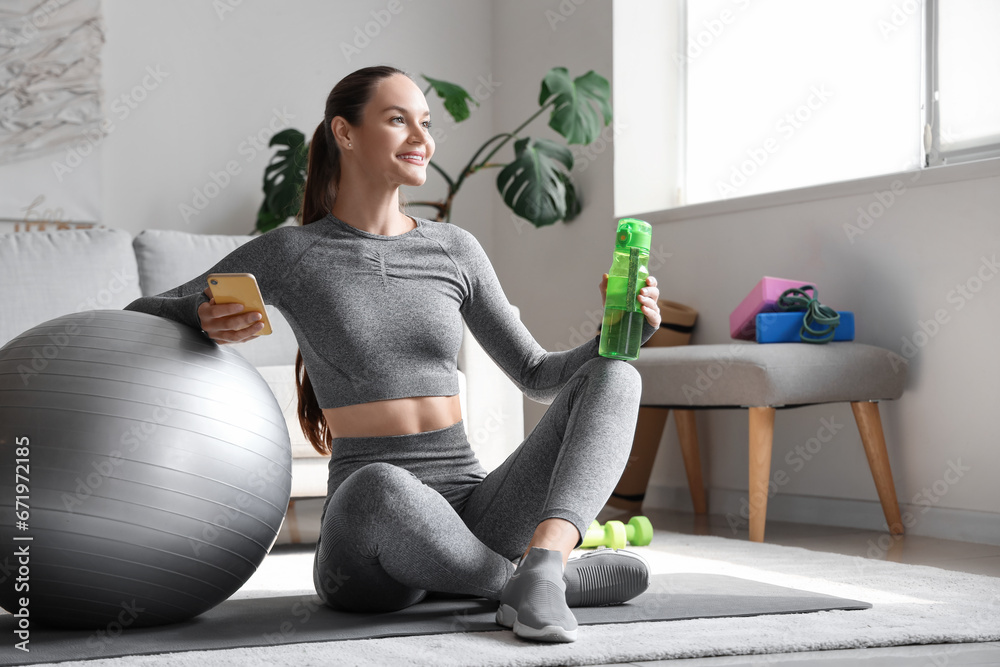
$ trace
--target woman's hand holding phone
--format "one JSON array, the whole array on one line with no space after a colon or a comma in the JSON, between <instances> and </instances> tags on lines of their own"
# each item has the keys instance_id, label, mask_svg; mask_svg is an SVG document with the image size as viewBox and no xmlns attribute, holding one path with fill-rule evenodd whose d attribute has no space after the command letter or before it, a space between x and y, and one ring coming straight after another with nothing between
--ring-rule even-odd
<instances>
[{"instance_id":1,"label":"woman's hand holding phone","mask_svg":"<svg viewBox=\"0 0 1000 667\"><path fill-rule=\"evenodd\" d=\"M197 308L202 330L214 341L219 344L238 343L256 337L264 327L260 313L254 312L244 312L244 306L240 303L234 303L216 304L208 288L204 292L211 299L207 302L202 304Z\"/></svg>"},{"instance_id":2,"label":"woman's hand holding phone","mask_svg":"<svg viewBox=\"0 0 1000 667\"><path fill-rule=\"evenodd\" d=\"M212 273L207 276L208 286L205 291L210 300L198 307L198 316L204 332L214 341L221 344L242 342L255 337L272 333L263 298L253 275L249 273Z\"/></svg>"}]
</instances>

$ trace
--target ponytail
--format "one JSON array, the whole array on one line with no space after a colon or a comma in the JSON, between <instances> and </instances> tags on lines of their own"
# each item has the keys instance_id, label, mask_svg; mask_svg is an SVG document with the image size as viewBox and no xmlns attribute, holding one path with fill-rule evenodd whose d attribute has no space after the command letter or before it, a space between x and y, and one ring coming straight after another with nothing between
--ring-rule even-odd
<instances>
[{"instance_id":1,"label":"ponytail","mask_svg":"<svg viewBox=\"0 0 1000 667\"><path fill-rule=\"evenodd\" d=\"M325 119L316 129L309 147L305 187L298 218L302 224L308 224L323 217L331 210L334 196L333 188L339 177L339 150L334 142L328 143L326 135L331 132ZM295 364L295 375L298 398L297 415L302 432L317 452L328 456L332 450L332 434L326 422L305 368L301 350L297 350Z\"/></svg>"},{"instance_id":2,"label":"ponytail","mask_svg":"<svg viewBox=\"0 0 1000 667\"><path fill-rule=\"evenodd\" d=\"M406 73L393 67L375 66L360 69L346 76L337 83L327 98L323 121L316 128L309 148L306 180L301 204L297 219L304 225L323 219L333 208L341 173L340 150L333 136L331 125L333 118L339 116L355 127L361 124L364 109L381 80L393 75ZM332 434L318 402L299 350L295 362L295 374L298 399L297 416L303 433L318 453L329 456L332 452Z\"/></svg>"},{"instance_id":3,"label":"ponytail","mask_svg":"<svg viewBox=\"0 0 1000 667\"><path fill-rule=\"evenodd\" d=\"M305 186L300 209L297 216L301 224L307 224L323 217L332 209L336 185L339 181L340 173L340 150L333 138L329 122L324 120L317 126L309 146Z\"/></svg>"}]
</instances>

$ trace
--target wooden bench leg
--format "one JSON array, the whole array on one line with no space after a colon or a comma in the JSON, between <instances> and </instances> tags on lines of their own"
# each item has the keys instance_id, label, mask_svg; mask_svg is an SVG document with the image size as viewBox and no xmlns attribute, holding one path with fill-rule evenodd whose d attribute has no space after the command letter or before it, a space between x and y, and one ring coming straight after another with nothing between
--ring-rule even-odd
<instances>
[{"instance_id":1,"label":"wooden bench leg","mask_svg":"<svg viewBox=\"0 0 1000 667\"><path fill-rule=\"evenodd\" d=\"M775 413L775 407L749 407L749 537L751 541L763 542L768 496Z\"/></svg>"},{"instance_id":2,"label":"wooden bench leg","mask_svg":"<svg viewBox=\"0 0 1000 667\"><path fill-rule=\"evenodd\" d=\"M607 505L638 514L641 510L653 466L669 413L669 408L653 406L640 406L630 455L625 468L614 490L607 501Z\"/></svg>"},{"instance_id":3,"label":"wooden bench leg","mask_svg":"<svg viewBox=\"0 0 1000 667\"><path fill-rule=\"evenodd\" d=\"M902 534L904 529L893 481L877 402L851 402L852 408L887 523L891 534Z\"/></svg>"},{"instance_id":4,"label":"wooden bench leg","mask_svg":"<svg viewBox=\"0 0 1000 667\"><path fill-rule=\"evenodd\" d=\"M700 515L707 514L707 503L702 474L694 411L690 410L674 409L675 421L690 492L695 514Z\"/></svg>"}]
</instances>

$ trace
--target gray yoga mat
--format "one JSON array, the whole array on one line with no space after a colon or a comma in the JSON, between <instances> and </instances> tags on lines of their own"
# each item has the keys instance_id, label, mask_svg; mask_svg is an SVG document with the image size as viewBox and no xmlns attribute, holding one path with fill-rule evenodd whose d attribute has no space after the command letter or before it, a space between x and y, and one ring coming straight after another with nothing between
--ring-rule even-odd
<instances>
[{"instance_id":1,"label":"gray yoga mat","mask_svg":"<svg viewBox=\"0 0 1000 667\"><path fill-rule=\"evenodd\" d=\"M481 599L430 599L401 611L389 613L351 614L328 609L315 594L227 601L191 620L167 626L127 629L113 637L89 631L51 630L33 626L30 631L30 653L25 654L13 648L14 617L0 615L0 635L7 638L0 663L13 665L172 652L443 633L505 630L494 622L498 602ZM573 608L580 625L814 612L828 610L860 610L872 608L869 603L721 575L676 573L654 575L649 590L625 605L606 607Z\"/></svg>"}]
</instances>

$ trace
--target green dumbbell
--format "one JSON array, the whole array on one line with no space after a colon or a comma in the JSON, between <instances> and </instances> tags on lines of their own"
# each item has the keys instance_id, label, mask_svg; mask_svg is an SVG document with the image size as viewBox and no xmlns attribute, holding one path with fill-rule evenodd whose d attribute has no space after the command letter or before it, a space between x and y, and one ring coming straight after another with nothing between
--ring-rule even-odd
<instances>
[{"instance_id":1,"label":"green dumbbell","mask_svg":"<svg viewBox=\"0 0 1000 667\"><path fill-rule=\"evenodd\" d=\"M609 521L602 527L595 519L588 529L580 546L584 548L591 548L601 546L606 546L615 549L623 549L627 541L627 536L624 523L617 521Z\"/></svg>"},{"instance_id":2,"label":"green dumbbell","mask_svg":"<svg viewBox=\"0 0 1000 667\"><path fill-rule=\"evenodd\" d=\"M619 521L608 521L603 527L596 521L592 522L580 547L607 546L614 549L622 549L627 543L636 546L644 546L650 544L653 536L653 531L650 521L645 516L635 516L630 519L627 525Z\"/></svg>"}]
</instances>

